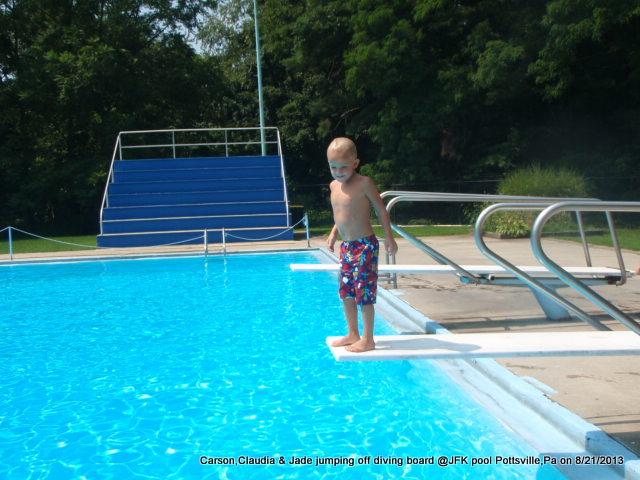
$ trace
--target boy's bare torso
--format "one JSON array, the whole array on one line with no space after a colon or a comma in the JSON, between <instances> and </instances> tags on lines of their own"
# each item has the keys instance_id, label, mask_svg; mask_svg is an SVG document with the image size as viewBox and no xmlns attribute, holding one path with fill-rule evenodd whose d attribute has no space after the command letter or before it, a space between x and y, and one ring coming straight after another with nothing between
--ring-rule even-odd
<instances>
[{"instance_id":1,"label":"boy's bare torso","mask_svg":"<svg viewBox=\"0 0 640 480\"><path fill-rule=\"evenodd\" d=\"M334 180L330 185L331 191L331 202L334 214L334 220L343 241L352 241L373 235L373 231L370 221L371 204L365 192L366 188L366 182L371 180L358 174L354 174L347 182L343 183Z\"/></svg>"}]
</instances>

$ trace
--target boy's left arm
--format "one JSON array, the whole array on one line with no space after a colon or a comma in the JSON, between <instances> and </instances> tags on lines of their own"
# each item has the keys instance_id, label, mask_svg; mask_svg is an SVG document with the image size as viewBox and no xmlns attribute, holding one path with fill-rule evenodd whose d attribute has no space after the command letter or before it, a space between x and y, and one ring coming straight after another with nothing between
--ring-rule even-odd
<instances>
[{"instance_id":1,"label":"boy's left arm","mask_svg":"<svg viewBox=\"0 0 640 480\"><path fill-rule=\"evenodd\" d=\"M368 177L365 186L365 194L370 201L383 228L385 233L385 239L386 249L388 253L393 254L397 252L398 248L397 244L393 236L393 232L391 228L390 219L389 215L377 189L374 182Z\"/></svg>"}]
</instances>

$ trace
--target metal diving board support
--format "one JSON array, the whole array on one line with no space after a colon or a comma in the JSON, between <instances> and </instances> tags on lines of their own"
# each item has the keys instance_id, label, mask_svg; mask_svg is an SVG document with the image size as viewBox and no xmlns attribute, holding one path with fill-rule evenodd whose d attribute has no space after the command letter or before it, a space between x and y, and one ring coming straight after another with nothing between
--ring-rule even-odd
<instances>
[{"instance_id":1,"label":"metal diving board support","mask_svg":"<svg viewBox=\"0 0 640 480\"><path fill-rule=\"evenodd\" d=\"M554 262L544 251L541 240L542 230L549 219L558 213L565 211L602 212L606 213L614 247L617 255L622 280L619 284L625 283L628 273L625 267L615 229L611 212L640 212L640 202L584 202L566 201L549 206L539 214L532 229L531 238L533 251L539 261L564 282L576 290L589 300L640 336L640 325L637 320L626 314L610 302L569 273L566 269Z\"/></svg>"},{"instance_id":2,"label":"metal diving board support","mask_svg":"<svg viewBox=\"0 0 640 480\"><path fill-rule=\"evenodd\" d=\"M507 265L506 269L518 278L522 283L504 279L489 278L484 275L473 274L460 265L445 256L392 222L391 227L398 233L419 249L441 264L450 266L463 283L480 284L492 283L497 284L526 285L530 287L536 299L548 318L552 320L561 320L569 317L568 310L574 312L578 317L600 329L607 329L594 320L555 292L551 287L565 286L555 278L545 279L546 286L535 280L531 280L525 275L519 274L518 268L505 261ZM394 196L388 203L386 208L390 215L395 205L401 202L412 201L441 202L445 201L466 202L511 202L517 205L535 205L537 209L562 201L570 200L577 201L597 201L597 199L586 198L570 199L558 197L544 197L522 196L475 194L429 192L389 191L381 193L381 197ZM591 262L588 245L581 216L576 212L578 225L582 240L587 265L591 267ZM397 275L393 274L394 287L397 288ZM390 260L395 264L395 256ZM493 262L496 258L489 257ZM478 246L482 252L482 247Z\"/></svg>"},{"instance_id":3,"label":"metal diving board support","mask_svg":"<svg viewBox=\"0 0 640 480\"><path fill-rule=\"evenodd\" d=\"M502 210L542 210L550 205L546 203L532 203L528 205L513 203L498 203L487 208L478 216L474 231L475 242L481 252L490 259L510 272L530 288L547 316L552 320L570 319L569 311L598 330L611 330L600 322L594 319L581 309L557 293L554 288L539 280L534 278L520 267L516 266L489 248L485 242L483 236L485 223L492 214Z\"/></svg>"},{"instance_id":4,"label":"metal diving board support","mask_svg":"<svg viewBox=\"0 0 640 480\"><path fill-rule=\"evenodd\" d=\"M415 201L424 202L503 202L528 203L535 203L546 202L547 205L561 201L567 200L567 198L500 195L433 192L391 191L386 191L381 194L381 198L394 197L388 203L386 208L391 218L391 212L395 205L401 202ZM440 264L445 264L454 268L458 277L465 283L479 284L485 282L466 271L458 264L407 232L393 222L391 222L392 229ZM394 288L397 288L396 276L393 276ZM588 247L585 240L583 247L588 253ZM391 262L395 264L395 256L391 256ZM598 200L589 198L580 200Z\"/></svg>"},{"instance_id":5,"label":"metal diving board support","mask_svg":"<svg viewBox=\"0 0 640 480\"><path fill-rule=\"evenodd\" d=\"M350 352L344 347L332 347L332 342L341 337L327 337L326 342L336 360L341 361L375 361L429 359L459 359L492 358L590 356L615 356L640 354L640 337L631 331L589 331L585 332L530 332L508 333L389 335L375 337L376 346L374 350L356 353Z\"/></svg>"},{"instance_id":6,"label":"metal diving board support","mask_svg":"<svg viewBox=\"0 0 640 480\"><path fill-rule=\"evenodd\" d=\"M547 316L553 320L560 320L569 317L568 310L598 330L611 330L556 293L554 289L567 286L564 282L554 276L550 277L553 273L544 266L517 266L513 265L487 248L487 257L495 256L497 265L464 265L460 267L484 283L519 286L526 285L530 287ZM569 275L582 277L581 282L585 284L612 284L620 275L619 269L604 267L563 267ZM423 265L379 264L378 269L380 274L455 274L457 270L448 265ZM294 271L309 272L327 272L338 273L340 268L339 264L335 263L325 264L290 264L290 268ZM632 276L634 272L626 271L626 276ZM505 274L510 276L497 278L496 276Z\"/></svg>"}]
</instances>

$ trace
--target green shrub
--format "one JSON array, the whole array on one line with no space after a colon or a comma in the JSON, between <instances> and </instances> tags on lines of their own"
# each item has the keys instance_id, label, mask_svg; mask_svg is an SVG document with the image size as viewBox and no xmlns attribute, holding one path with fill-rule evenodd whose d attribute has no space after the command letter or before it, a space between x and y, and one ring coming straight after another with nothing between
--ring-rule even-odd
<instances>
[{"instance_id":1,"label":"green shrub","mask_svg":"<svg viewBox=\"0 0 640 480\"><path fill-rule=\"evenodd\" d=\"M543 168L538 165L534 165L529 167L521 168L509 174L503 179L498 188L498 193L504 195L540 196L545 197L586 197L588 194L588 186L585 177L576 171L569 169L551 167Z\"/></svg>"},{"instance_id":2,"label":"green shrub","mask_svg":"<svg viewBox=\"0 0 640 480\"><path fill-rule=\"evenodd\" d=\"M498 189L498 194L507 195L546 197L588 197L588 184L584 176L574 170L552 167L543 168L537 165L519 169L507 175L500 183ZM493 214L485 224L485 230L516 238L529 236L532 224L539 212L535 211L503 211ZM554 218L555 222L568 222L571 214L565 213ZM488 207L484 203L481 208L475 207L468 212L476 218L482 209Z\"/></svg>"},{"instance_id":3,"label":"green shrub","mask_svg":"<svg viewBox=\"0 0 640 480\"><path fill-rule=\"evenodd\" d=\"M522 212L508 211L495 213L497 214L493 222L489 218L489 227L493 227L493 231L499 234L514 238L526 237L531 232L531 222L524 218Z\"/></svg>"}]
</instances>

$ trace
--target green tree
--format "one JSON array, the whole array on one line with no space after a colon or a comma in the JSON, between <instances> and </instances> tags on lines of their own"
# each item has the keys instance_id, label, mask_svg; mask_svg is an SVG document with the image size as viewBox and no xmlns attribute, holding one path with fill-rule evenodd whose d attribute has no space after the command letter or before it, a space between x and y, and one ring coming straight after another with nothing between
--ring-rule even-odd
<instances>
[{"instance_id":1,"label":"green tree","mask_svg":"<svg viewBox=\"0 0 640 480\"><path fill-rule=\"evenodd\" d=\"M579 168L594 177L600 177L596 194L610 199L612 195L633 198L639 194L637 159L639 155L640 120L640 57L638 53L640 42L640 2L636 0L618 2L611 0L548 1L541 23L546 33L545 41L529 69L542 98L549 107L549 114L542 123L533 127L528 135L533 154L539 158ZM636 178L636 189L616 187L612 177Z\"/></svg>"},{"instance_id":2,"label":"green tree","mask_svg":"<svg viewBox=\"0 0 640 480\"><path fill-rule=\"evenodd\" d=\"M297 159L289 163L288 172L302 184L327 183L329 178L326 162L326 147L332 138L349 133L349 122L353 106L345 95L344 80L345 71L343 53L351 37L348 6L345 2L337 1L308 0L304 2L287 2L266 0L264 7L263 21L265 36L265 68L263 72L269 75L267 80L271 117L281 125L288 152Z\"/></svg>"},{"instance_id":3,"label":"green tree","mask_svg":"<svg viewBox=\"0 0 640 480\"><path fill-rule=\"evenodd\" d=\"M0 9L0 66L2 74L0 86L0 104L4 113L0 122L0 162L2 198L1 223L44 228L49 224L66 230L93 231L97 228L97 213L115 137L119 130L190 125L202 121L203 108L211 104L211 85L217 81L213 61L199 58L186 42L184 31L195 27L198 15L209 3L197 1L172 2L167 0L137 1L121 0L74 2L39 2L28 0L4 0Z\"/></svg>"},{"instance_id":4,"label":"green tree","mask_svg":"<svg viewBox=\"0 0 640 480\"><path fill-rule=\"evenodd\" d=\"M264 47L263 68L268 122L281 128L289 161L288 171L295 184L325 182L324 149L331 136L347 134L357 139L365 164L362 171L375 177L383 188L396 184L422 187L429 182L440 182L442 190L456 180L500 179L504 173L527 164L564 165L593 173L600 171L630 173L637 154L637 57L637 2L541 0L450 2L439 0L350 0L346 2L307 0L302 2L266 0L260 4ZM233 89L243 108L238 110L244 118L255 120L257 112L252 51L253 27L249 13L241 29L235 29L226 63L228 78L239 73ZM594 57L583 62L579 52L595 52ZM610 154L616 160L605 165Z\"/></svg>"},{"instance_id":5,"label":"green tree","mask_svg":"<svg viewBox=\"0 0 640 480\"><path fill-rule=\"evenodd\" d=\"M306 0L302 2L290 0L266 0L260 3L260 18L263 51L262 66L266 116L266 124L278 126L281 131L291 189L295 200L310 205L317 201L323 204L322 189L318 185L328 183L329 177L324 150L332 137L348 133L352 107L345 94L343 54L351 38L350 13L347 3L338 1ZM227 99L234 107L228 119L234 124L257 125L258 118L253 12L246 8L248 1L228 0L221 3L200 32L208 53L222 59L224 71L233 92L233 98Z\"/></svg>"},{"instance_id":6,"label":"green tree","mask_svg":"<svg viewBox=\"0 0 640 480\"><path fill-rule=\"evenodd\" d=\"M358 142L364 173L374 176L382 188L394 186L448 190L463 180L497 179L523 166L566 167L600 179L593 183L593 196L635 199L640 192L637 159L640 153L640 0L484 0L469 2L434 0L263 0L259 1L263 48L262 64L267 124L280 127L290 181L295 200L325 205L328 179L324 150L332 136L349 135ZM89 0L81 1L0 0L0 219L0 224L37 225L76 223L81 231L94 228L115 134L120 130L196 126L252 126L258 124L255 44L251 3L244 0ZM191 40L196 30L202 49L196 53ZM479 189L471 182L466 191Z\"/></svg>"}]
</instances>

